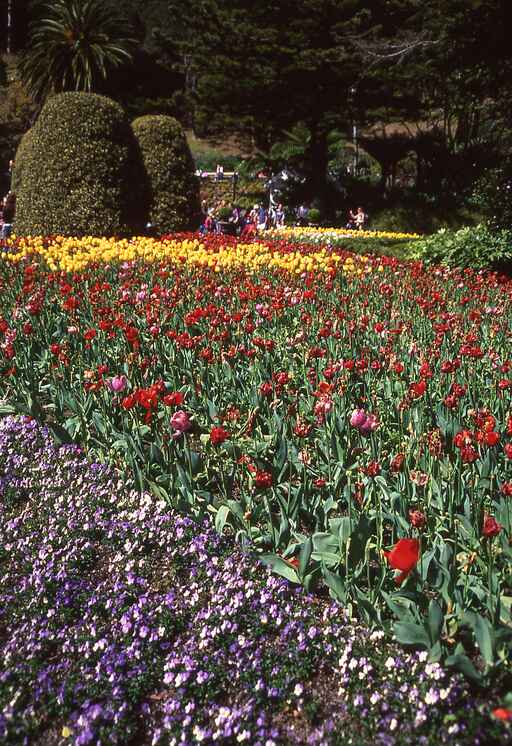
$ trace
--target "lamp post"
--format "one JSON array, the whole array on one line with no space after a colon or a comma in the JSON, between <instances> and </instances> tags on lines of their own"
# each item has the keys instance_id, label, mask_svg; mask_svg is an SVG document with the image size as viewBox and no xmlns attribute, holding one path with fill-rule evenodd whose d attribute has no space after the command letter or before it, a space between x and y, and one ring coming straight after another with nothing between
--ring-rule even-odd
<instances>
[{"instance_id":1,"label":"lamp post","mask_svg":"<svg viewBox=\"0 0 512 746\"><path fill-rule=\"evenodd\" d=\"M356 115L355 102L355 97L357 93L357 89L355 86L351 86L349 90L349 102L351 106L352 116L352 138L354 151L353 166L353 172L354 176L357 176L359 155L358 150L358 136Z\"/></svg>"}]
</instances>

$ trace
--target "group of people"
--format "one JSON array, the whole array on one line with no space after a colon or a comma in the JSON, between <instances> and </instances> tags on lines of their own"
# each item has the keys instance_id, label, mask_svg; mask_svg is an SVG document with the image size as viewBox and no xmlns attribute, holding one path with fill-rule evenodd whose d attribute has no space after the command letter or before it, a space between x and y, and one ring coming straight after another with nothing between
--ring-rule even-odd
<instances>
[{"instance_id":1,"label":"group of people","mask_svg":"<svg viewBox=\"0 0 512 746\"><path fill-rule=\"evenodd\" d=\"M204 200L202 206L202 221L200 229L200 233L230 233L245 238L265 229L282 227L285 222L285 213L282 204L272 205L267 209L262 205L256 203L252 209L245 209L236 204L228 208L224 201L213 207L209 207Z\"/></svg>"}]
</instances>

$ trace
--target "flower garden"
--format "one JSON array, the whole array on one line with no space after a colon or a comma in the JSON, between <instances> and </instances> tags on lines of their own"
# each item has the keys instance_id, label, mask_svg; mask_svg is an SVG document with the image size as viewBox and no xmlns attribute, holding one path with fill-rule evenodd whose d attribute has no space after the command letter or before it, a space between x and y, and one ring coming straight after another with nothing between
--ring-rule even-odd
<instances>
[{"instance_id":1,"label":"flower garden","mask_svg":"<svg viewBox=\"0 0 512 746\"><path fill-rule=\"evenodd\" d=\"M512 743L511 651L512 637L512 360L510 353L512 282L504 276L344 251L340 240L285 233L247 243L224 236L169 235L160 239L14 238L0 256L0 530L0 647L2 651L0 737L5 743L148 744L475 744Z\"/></svg>"}]
</instances>

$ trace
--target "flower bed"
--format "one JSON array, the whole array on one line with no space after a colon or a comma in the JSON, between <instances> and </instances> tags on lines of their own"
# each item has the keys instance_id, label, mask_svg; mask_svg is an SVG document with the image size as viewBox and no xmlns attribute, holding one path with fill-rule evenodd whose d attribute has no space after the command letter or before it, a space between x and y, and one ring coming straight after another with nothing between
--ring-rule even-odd
<instances>
[{"instance_id":1,"label":"flower bed","mask_svg":"<svg viewBox=\"0 0 512 746\"><path fill-rule=\"evenodd\" d=\"M264 231L261 236L262 240L275 240L286 241L292 244L323 246L327 248L348 251L358 254L368 254L388 256L393 256L399 259L416 259L420 258L418 247L421 242L417 240L423 237L415 233L403 233L387 231L353 230L341 228L322 228L311 226L294 226Z\"/></svg>"},{"instance_id":2,"label":"flower bed","mask_svg":"<svg viewBox=\"0 0 512 746\"><path fill-rule=\"evenodd\" d=\"M29 418L7 417L0 421L0 655L0 741L11 744L168 744L201 743L273 745L282 744L485 744L510 743L510 731L492 693L474 694L460 675L448 674L421 653L404 653L395 645L383 644L382 635L351 623L341 605L312 597L275 576L214 531L207 521L197 525L147 494L137 492L106 467L89 463L77 446L55 446L48 430Z\"/></svg>"},{"instance_id":3,"label":"flower bed","mask_svg":"<svg viewBox=\"0 0 512 746\"><path fill-rule=\"evenodd\" d=\"M289 580L319 592L326 590L366 623L392 631L401 643L428 651L431 661L444 661L479 683L510 676L512 435L510 333L511 282L495 274L424 269L421 264L278 241L245 243L220 237L173 236L162 240L36 239L13 241L0 266L1 334L0 396L8 402L3 411L23 411L45 422L59 440L80 442L88 453L132 472L139 488L148 489L182 513L201 518L212 514L217 529L258 550L264 561Z\"/></svg>"},{"instance_id":4,"label":"flower bed","mask_svg":"<svg viewBox=\"0 0 512 746\"><path fill-rule=\"evenodd\" d=\"M295 240L302 243L336 244L341 243L347 238L358 239L362 242L369 239L380 239L392 241L401 241L421 238L421 234L386 231L364 230L358 230L343 228L337 228L310 226L294 226L274 229L265 233L275 238L290 240Z\"/></svg>"}]
</instances>

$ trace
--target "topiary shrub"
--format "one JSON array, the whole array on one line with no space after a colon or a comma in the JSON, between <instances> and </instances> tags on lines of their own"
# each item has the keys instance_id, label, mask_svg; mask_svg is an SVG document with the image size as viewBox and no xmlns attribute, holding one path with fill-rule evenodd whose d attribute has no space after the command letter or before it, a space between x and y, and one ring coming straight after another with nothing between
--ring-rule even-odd
<instances>
[{"instance_id":1,"label":"topiary shrub","mask_svg":"<svg viewBox=\"0 0 512 746\"><path fill-rule=\"evenodd\" d=\"M183 129L176 119L164 115L149 115L138 118L131 125L140 146L149 181L150 195L149 221L154 231L160 234L198 227L200 212L199 182L194 173L195 167Z\"/></svg>"},{"instance_id":2,"label":"topiary shrub","mask_svg":"<svg viewBox=\"0 0 512 746\"><path fill-rule=\"evenodd\" d=\"M18 192L22 182L25 166L29 156L31 141L32 131L30 128L22 137L17 148L11 182L11 191Z\"/></svg>"},{"instance_id":3,"label":"topiary shrub","mask_svg":"<svg viewBox=\"0 0 512 746\"><path fill-rule=\"evenodd\" d=\"M147 208L145 201L147 185L140 149L122 109L117 103L103 96L90 93L66 92L50 98L43 108L19 154L16 181L17 205L14 229L17 235L125 235L140 231L144 225Z\"/></svg>"}]
</instances>

